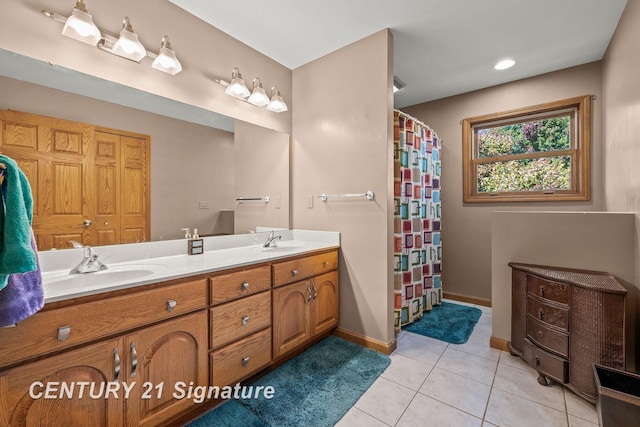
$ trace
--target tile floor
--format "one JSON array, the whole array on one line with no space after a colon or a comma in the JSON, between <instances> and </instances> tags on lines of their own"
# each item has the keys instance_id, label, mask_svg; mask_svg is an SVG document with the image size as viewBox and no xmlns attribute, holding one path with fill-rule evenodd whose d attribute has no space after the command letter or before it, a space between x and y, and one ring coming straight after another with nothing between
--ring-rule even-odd
<instances>
[{"instance_id":1,"label":"tile floor","mask_svg":"<svg viewBox=\"0 0 640 427\"><path fill-rule=\"evenodd\" d=\"M534 427L598 427L598 421L595 406L578 397L573 393L556 384L545 388L537 383L537 373L520 359L509 354L489 347L491 332L491 308L477 306L483 313L468 342L461 345L451 344L404 331L399 334L397 350L391 355L391 364L336 426L343 427L427 426L450 427L463 426Z\"/></svg>"}]
</instances>

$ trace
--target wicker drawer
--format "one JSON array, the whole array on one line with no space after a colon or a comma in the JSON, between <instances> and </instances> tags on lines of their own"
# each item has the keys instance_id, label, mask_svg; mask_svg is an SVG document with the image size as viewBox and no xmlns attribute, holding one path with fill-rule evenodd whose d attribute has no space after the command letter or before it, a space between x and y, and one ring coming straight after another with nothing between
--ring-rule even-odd
<instances>
[{"instance_id":1,"label":"wicker drawer","mask_svg":"<svg viewBox=\"0 0 640 427\"><path fill-rule=\"evenodd\" d=\"M564 284L557 283L539 278L532 275L528 275L528 291L534 295L563 304L569 305L569 286Z\"/></svg>"},{"instance_id":2,"label":"wicker drawer","mask_svg":"<svg viewBox=\"0 0 640 427\"><path fill-rule=\"evenodd\" d=\"M539 371L561 383L566 383L569 381L568 368L568 361L539 348L526 338L524 341L524 352L523 357L528 363Z\"/></svg>"},{"instance_id":3,"label":"wicker drawer","mask_svg":"<svg viewBox=\"0 0 640 427\"><path fill-rule=\"evenodd\" d=\"M271 361L271 327L220 349L210 354L211 378L211 385L222 387L222 386L234 384L248 377L254 373L268 365Z\"/></svg>"},{"instance_id":4,"label":"wicker drawer","mask_svg":"<svg viewBox=\"0 0 640 427\"><path fill-rule=\"evenodd\" d=\"M48 353L115 334L145 325L194 311L206 307L206 278L144 291L133 291L129 294L71 306L57 309L42 311L18 323L16 327L0 328L0 366L4 366L20 360ZM64 334L68 329L68 335L64 339Z\"/></svg>"},{"instance_id":5,"label":"wicker drawer","mask_svg":"<svg viewBox=\"0 0 640 427\"><path fill-rule=\"evenodd\" d=\"M210 334L211 348L218 348L228 343L253 333L271 325L271 293L267 291L238 300L216 306L210 309Z\"/></svg>"},{"instance_id":6,"label":"wicker drawer","mask_svg":"<svg viewBox=\"0 0 640 427\"><path fill-rule=\"evenodd\" d=\"M210 277L210 303L214 305L222 303L245 296L269 289L271 286L271 270L269 265L261 267L254 268L227 274Z\"/></svg>"},{"instance_id":7,"label":"wicker drawer","mask_svg":"<svg viewBox=\"0 0 640 427\"><path fill-rule=\"evenodd\" d=\"M546 348L563 356L568 357L568 351L569 335L565 333L550 327L546 324L527 314L527 337L532 341Z\"/></svg>"},{"instance_id":8,"label":"wicker drawer","mask_svg":"<svg viewBox=\"0 0 640 427\"><path fill-rule=\"evenodd\" d=\"M527 311L530 315L543 322L561 329L568 332L569 328L569 310L567 307L563 307L546 303L545 301L529 294L527 300Z\"/></svg>"},{"instance_id":9,"label":"wicker drawer","mask_svg":"<svg viewBox=\"0 0 640 427\"><path fill-rule=\"evenodd\" d=\"M315 255L284 262L273 265L273 280L274 286L279 286L298 281L337 269L338 265L338 255L337 251L333 251L322 254Z\"/></svg>"}]
</instances>

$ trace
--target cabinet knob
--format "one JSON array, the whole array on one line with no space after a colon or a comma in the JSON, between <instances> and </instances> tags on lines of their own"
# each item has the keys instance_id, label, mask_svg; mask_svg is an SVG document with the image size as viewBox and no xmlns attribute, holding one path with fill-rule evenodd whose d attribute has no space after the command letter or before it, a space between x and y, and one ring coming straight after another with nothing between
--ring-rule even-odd
<instances>
[{"instance_id":1,"label":"cabinet knob","mask_svg":"<svg viewBox=\"0 0 640 427\"><path fill-rule=\"evenodd\" d=\"M545 293L545 289L544 286L540 286L540 296L542 297L546 296L543 294Z\"/></svg>"},{"instance_id":2,"label":"cabinet knob","mask_svg":"<svg viewBox=\"0 0 640 427\"><path fill-rule=\"evenodd\" d=\"M175 307L176 307L177 303L175 300L168 300L167 303L167 310L168 312L172 312Z\"/></svg>"},{"instance_id":3,"label":"cabinet knob","mask_svg":"<svg viewBox=\"0 0 640 427\"><path fill-rule=\"evenodd\" d=\"M291 276L294 277L296 276L298 272L296 271L298 270L295 269L291 270Z\"/></svg>"},{"instance_id":4,"label":"cabinet knob","mask_svg":"<svg viewBox=\"0 0 640 427\"><path fill-rule=\"evenodd\" d=\"M248 290L249 286L249 282L246 281L241 283L241 290L244 291Z\"/></svg>"},{"instance_id":5,"label":"cabinet knob","mask_svg":"<svg viewBox=\"0 0 640 427\"><path fill-rule=\"evenodd\" d=\"M250 317L248 316L243 316L242 320L242 324L243 326L247 325L250 319Z\"/></svg>"},{"instance_id":6,"label":"cabinet knob","mask_svg":"<svg viewBox=\"0 0 640 427\"><path fill-rule=\"evenodd\" d=\"M537 365L541 364L540 363L540 359L536 354L535 359L536 366Z\"/></svg>"},{"instance_id":7,"label":"cabinet knob","mask_svg":"<svg viewBox=\"0 0 640 427\"><path fill-rule=\"evenodd\" d=\"M537 336L540 338L542 338L544 335L543 331L539 330L537 332Z\"/></svg>"},{"instance_id":8,"label":"cabinet knob","mask_svg":"<svg viewBox=\"0 0 640 427\"><path fill-rule=\"evenodd\" d=\"M242 365L243 367L247 366L248 362L249 364L250 357L244 357L242 360Z\"/></svg>"},{"instance_id":9,"label":"cabinet knob","mask_svg":"<svg viewBox=\"0 0 640 427\"><path fill-rule=\"evenodd\" d=\"M324 261L324 262L323 264L325 269L329 267L329 263L328 261Z\"/></svg>"},{"instance_id":10,"label":"cabinet knob","mask_svg":"<svg viewBox=\"0 0 640 427\"><path fill-rule=\"evenodd\" d=\"M544 320L544 313L543 309L539 309L538 314L539 314L539 318L540 320Z\"/></svg>"},{"instance_id":11,"label":"cabinet knob","mask_svg":"<svg viewBox=\"0 0 640 427\"><path fill-rule=\"evenodd\" d=\"M70 333L70 326L64 326L58 328L58 332L57 339L62 342L66 340L69 337Z\"/></svg>"}]
</instances>

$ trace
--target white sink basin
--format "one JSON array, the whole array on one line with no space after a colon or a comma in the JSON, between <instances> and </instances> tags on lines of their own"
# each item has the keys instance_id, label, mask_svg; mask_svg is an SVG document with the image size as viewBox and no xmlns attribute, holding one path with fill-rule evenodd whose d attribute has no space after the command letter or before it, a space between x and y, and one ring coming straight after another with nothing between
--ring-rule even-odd
<instances>
[{"instance_id":1,"label":"white sink basin","mask_svg":"<svg viewBox=\"0 0 640 427\"><path fill-rule=\"evenodd\" d=\"M43 275L44 286L53 286L66 289L74 289L88 287L94 288L99 286L111 284L117 282L130 281L142 278L157 273L158 271L166 269L166 266L161 264L133 264L129 265L111 266L106 270L90 273L76 274L60 273L56 273L49 275Z\"/></svg>"}]
</instances>

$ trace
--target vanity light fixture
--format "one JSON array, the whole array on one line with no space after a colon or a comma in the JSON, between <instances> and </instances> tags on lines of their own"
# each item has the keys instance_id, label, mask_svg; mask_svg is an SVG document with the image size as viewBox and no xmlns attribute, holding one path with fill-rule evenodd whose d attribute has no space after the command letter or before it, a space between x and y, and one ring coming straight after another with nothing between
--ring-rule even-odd
<instances>
[{"instance_id":1,"label":"vanity light fixture","mask_svg":"<svg viewBox=\"0 0 640 427\"><path fill-rule=\"evenodd\" d=\"M264 106L269 104L270 100L265 91L258 77L253 80L253 88L252 92L247 101L252 104L258 106Z\"/></svg>"},{"instance_id":2,"label":"vanity light fixture","mask_svg":"<svg viewBox=\"0 0 640 427\"><path fill-rule=\"evenodd\" d=\"M161 43L161 47L157 56L152 63L152 68L165 72L172 75L176 74L182 70L181 64L177 58L174 51L173 51L167 35L162 37Z\"/></svg>"},{"instance_id":3,"label":"vanity light fixture","mask_svg":"<svg viewBox=\"0 0 640 427\"><path fill-rule=\"evenodd\" d=\"M62 34L66 36L90 45L95 46L104 51L139 63L146 56L153 59L152 68L173 75L181 71L182 67L171 47L167 35L162 38L160 50L158 54L148 50L142 45L132 27L128 17L124 17L121 30L119 35L109 32L94 25L92 16L88 13L87 8L82 0L78 0L69 18L54 12L42 10L43 15L64 24Z\"/></svg>"},{"instance_id":4,"label":"vanity light fixture","mask_svg":"<svg viewBox=\"0 0 640 427\"><path fill-rule=\"evenodd\" d=\"M140 42L137 35L133 31L129 18L125 16L122 22L122 29L118 39L112 48L111 52L122 57L138 62L146 56L146 49Z\"/></svg>"},{"instance_id":5,"label":"vanity light fixture","mask_svg":"<svg viewBox=\"0 0 640 427\"><path fill-rule=\"evenodd\" d=\"M232 79L230 83L227 87L225 91L226 94L240 99L244 99L250 96L250 93L237 67L235 67L232 72Z\"/></svg>"},{"instance_id":6,"label":"vanity light fixture","mask_svg":"<svg viewBox=\"0 0 640 427\"><path fill-rule=\"evenodd\" d=\"M288 110L288 108L282 97L280 93L275 86L271 88L272 95L271 100L267 106L267 109L274 112L283 112Z\"/></svg>"},{"instance_id":7,"label":"vanity light fixture","mask_svg":"<svg viewBox=\"0 0 640 427\"><path fill-rule=\"evenodd\" d=\"M92 17L88 12L86 6L82 0L76 2L76 5L72 11L70 17L66 21L61 34L90 45L96 46L101 37L100 31L93 21Z\"/></svg>"}]
</instances>

